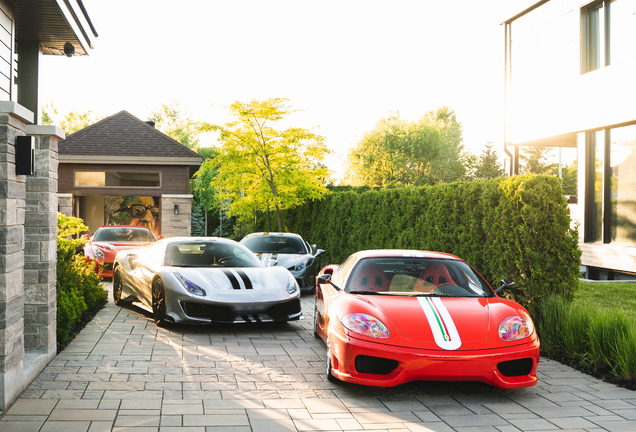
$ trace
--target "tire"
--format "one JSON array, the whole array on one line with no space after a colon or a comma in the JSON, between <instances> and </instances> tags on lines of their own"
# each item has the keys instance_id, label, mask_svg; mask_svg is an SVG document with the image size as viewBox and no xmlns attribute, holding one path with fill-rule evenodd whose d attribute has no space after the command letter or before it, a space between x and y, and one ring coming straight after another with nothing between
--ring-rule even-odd
<instances>
[{"instance_id":1,"label":"tire","mask_svg":"<svg viewBox=\"0 0 636 432\"><path fill-rule=\"evenodd\" d=\"M334 376L332 372L331 361L331 354L329 346L327 346L327 351L326 368L326 372L328 381L333 382L339 382L339 380Z\"/></svg>"},{"instance_id":2,"label":"tire","mask_svg":"<svg viewBox=\"0 0 636 432\"><path fill-rule=\"evenodd\" d=\"M321 339L321 338L318 332L318 314L316 301L315 299L314 310L314 325L313 334L316 339Z\"/></svg>"},{"instance_id":3,"label":"tire","mask_svg":"<svg viewBox=\"0 0 636 432\"><path fill-rule=\"evenodd\" d=\"M114 304L121 307L124 303L122 299L122 286L121 267L116 267L113 273L113 292L112 292Z\"/></svg>"},{"instance_id":4,"label":"tire","mask_svg":"<svg viewBox=\"0 0 636 432\"><path fill-rule=\"evenodd\" d=\"M166 301L165 290L163 284L161 280L157 279L157 280L153 282L152 289L152 304L153 318L157 326L161 327L165 327L167 324L166 305Z\"/></svg>"}]
</instances>

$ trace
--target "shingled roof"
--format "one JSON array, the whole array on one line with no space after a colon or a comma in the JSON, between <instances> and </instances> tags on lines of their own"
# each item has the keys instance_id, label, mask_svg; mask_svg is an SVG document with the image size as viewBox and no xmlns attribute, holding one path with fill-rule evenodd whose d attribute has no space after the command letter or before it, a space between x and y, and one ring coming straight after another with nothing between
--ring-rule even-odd
<instances>
[{"instance_id":1,"label":"shingled roof","mask_svg":"<svg viewBox=\"0 0 636 432\"><path fill-rule=\"evenodd\" d=\"M202 160L201 156L128 112L124 110L70 135L66 139L59 142L58 149L60 162L78 162L82 161L96 163L131 163L136 160L140 163L164 163L186 165L200 164Z\"/></svg>"}]
</instances>

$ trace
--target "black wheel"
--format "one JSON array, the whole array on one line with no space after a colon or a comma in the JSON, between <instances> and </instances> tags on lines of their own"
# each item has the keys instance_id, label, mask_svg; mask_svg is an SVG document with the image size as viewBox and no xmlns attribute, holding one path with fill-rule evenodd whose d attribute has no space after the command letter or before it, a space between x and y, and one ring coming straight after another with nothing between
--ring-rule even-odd
<instances>
[{"instance_id":1,"label":"black wheel","mask_svg":"<svg viewBox=\"0 0 636 432\"><path fill-rule=\"evenodd\" d=\"M122 299L122 286L121 267L116 267L113 273L113 300L116 305L120 306L124 303Z\"/></svg>"},{"instance_id":2,"label":"black wheel","mask_svg":"<svg viewBox=\"0 0 636 432\"><path fill-rule=\"evenodd\" d=\"M320 339L321 339L319 334L318 331L318 314L316 301L315 299L314 310L314 327L313 334L315 338Z\"/></svg>"},{"instance_id":3,"label":"black wheel","mask_svg":"<svg viewBox=\"0 0 636 432\"><path fill-rule=\"evenodd\" d=\"M153 283L152 288L152 302L153 318L158 327L165 327L167 323L166 317L166 303L165 290L162 281L158 279Z\"/></svg>"},{"instance_id":4,"label":"black wheel","mask_svg":"<svg viewBox=\"0 0 636 432\"><path fill-rule=\"evenodd\" d=\"M327 346L327 352L326 367L327 377L328 381L332 382L336 382L340 381L332 374L331 357L331 354L329 346Z\"/></svg>"}]
</instances>

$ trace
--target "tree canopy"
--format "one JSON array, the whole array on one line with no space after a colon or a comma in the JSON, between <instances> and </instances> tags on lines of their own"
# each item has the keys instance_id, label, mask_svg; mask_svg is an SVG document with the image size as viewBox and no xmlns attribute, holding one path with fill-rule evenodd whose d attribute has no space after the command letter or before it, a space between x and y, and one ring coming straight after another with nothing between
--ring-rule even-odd
<instances>
[{"instance_id":1,"label":"tree canopy","mask_svg":"<svg viewBox=\"0 0 636 432\"><path fill-rule=\"evenodd\" d=\"M42 124L47 125L58 123L60 127L64 130L67 136L80 130L104 118L104 117L99 118L93 117L92 113L90 110L86 112L81 112L74 110L69 111L62 119L58 120L59 112L52 102L48 102L41 110L41 120Z\"/></svg>"},{"instance_id":2,"label":"tree canopy","mask_svg":"<svg viewBox=\"0 0 636 432\"><path fill-rule=\"evenodd\" d=\"M364 134L363 138L349 151L347 158L347 166L344 178L346 184L361 186L421 185L459 180L466 175L468 166L472 163L472 158L464 149L462 142L462 129L453 110L445 106L434 111L430 111L416 121L410 122L401 119L396 115L380 120L374 129Z\"/></svg>"},{"instance_id":3,"label":"tree canopy","mask_svg":"<svg viewBox=\"0 0 636 432\"><path fill-rule=\"evenodd\" d=\"M490 142L485 145L481 155L479 155L478 160L475 166L475 170L474 175L475 179L494 178L504 176L505 173L503 168L499 161L498 155L491 142Z\"/></svg>"},{"instance_id":4,"label":"tree canopy","mask_svg":"<svg viewBox=\"0 0 636 432\"><path fill-rule=\"evenodd\" d=\"M177 101L173 101L168 105L163 103L156 109L152 111L148 120L154 122L157 129L189 148L194 149L199 148L199 140L197 137L200 131L200 125L192 119L187 109L181 107Z\"/></svg>"},{"instance_id":5,"label":"tree canopy","mask_svg":"<svg viewBox=\"0 0 636 432\"><path fill-rule=\"evenodd\" d=\"M278 123L294 112L288 104L288 99L273 98L262 101L254 100L248 103L236 101L227 108L236 119L222 126L208 123L201 124L201 131L218 131L221 145L218 155L204 164L196 175L201 179L201 185L206 184L215 192L219 201L228 203L229 213L245 220L252 217L258 211L276 210L279 231L283 229L279 210L295 207L311 199L319 199L327 193L325 185L329 172L322 165L323 158L330 152L324 144L324 137L306 129L291 127L284 129L274 128ZM210 175L215 169L217 174Z\"/></svg>"}]
</instances>

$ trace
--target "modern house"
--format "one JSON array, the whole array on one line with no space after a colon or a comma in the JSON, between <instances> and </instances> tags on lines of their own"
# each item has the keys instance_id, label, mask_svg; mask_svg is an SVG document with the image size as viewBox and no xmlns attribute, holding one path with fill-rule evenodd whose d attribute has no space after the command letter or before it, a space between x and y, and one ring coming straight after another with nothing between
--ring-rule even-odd
<instances>
[{"instance_id":1,"label":"modern house","mask_svg":"<svg viewBox=\"0 0 636 432\"><path fill-rule=\"evenodd\" d=\"M190 235L192 197L189 193L190 178L202 163L202 157L175 140L157 130L151 122L144 122L126 111L122 111L72 134L59 143L59 156L58 203L60 212L82 218L92 233L101 225L135 225L148 227L156 234L166 237Z\"/></svg>"},{"instance_id":2,"label":"modern house","mask_svg":"<svg viewBox=\"0 0 636 432\"><path fill-rule=\"evenodd\" d=\"M518 173L519 148L525 146L576 147L578 151L578 204L570 205L573 219L579 223L580 247L582 251L582 270L591 279L636 279L636 0L541 0L533 3L503 23L505 30L505 146L508 153L513 152L511 174Z\"/></svg>"},{"instance_id":3,"label":"modern house","mask_svg":"<svg viewBox=\"0 0 636 432\"><path fill-rule=\"evenodd\" d=\"M39 113L39 64L42 55L87 56L93 40L97 35L81 0L0 0L0 411L5 410L56 354L56 269L57 193L57 143L65 134L59 127L36 125Z\"/></svg>"}]
</instances>

